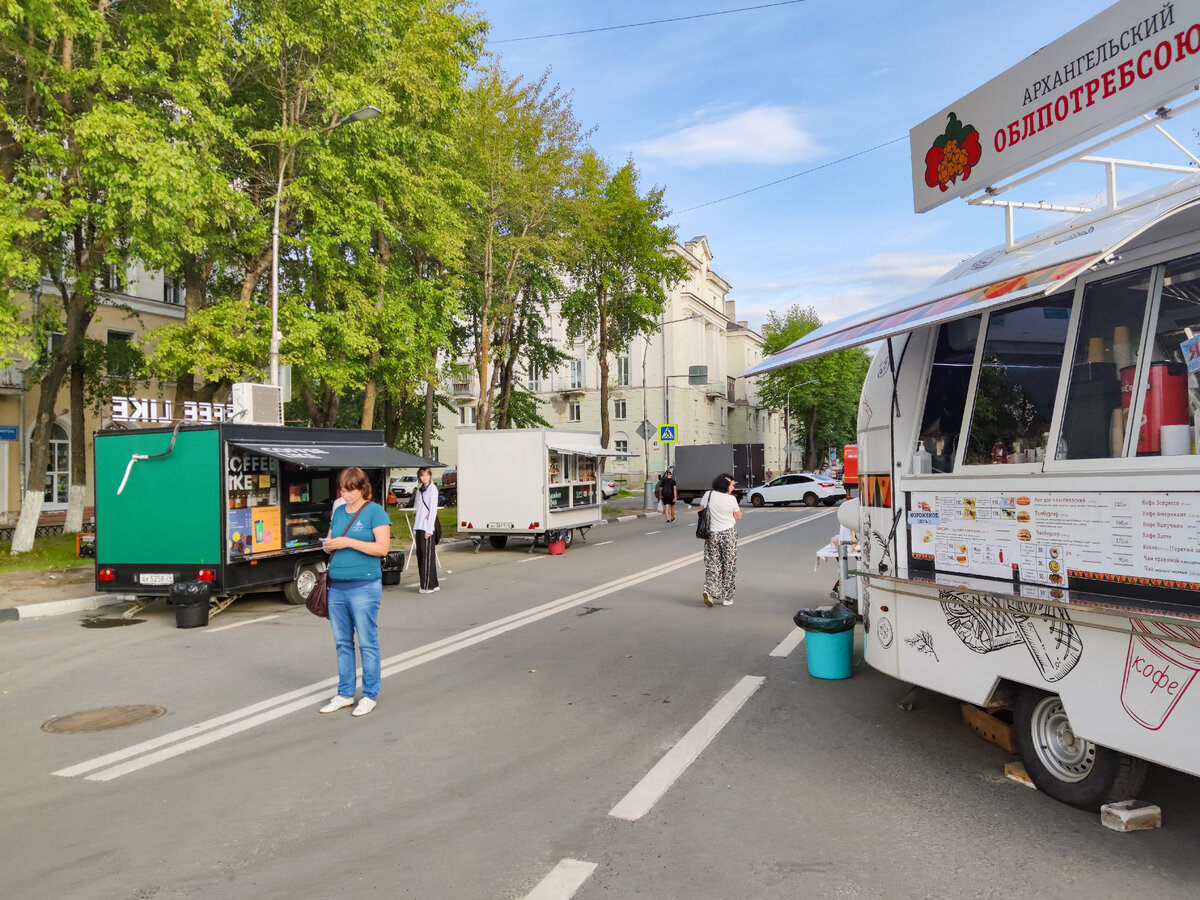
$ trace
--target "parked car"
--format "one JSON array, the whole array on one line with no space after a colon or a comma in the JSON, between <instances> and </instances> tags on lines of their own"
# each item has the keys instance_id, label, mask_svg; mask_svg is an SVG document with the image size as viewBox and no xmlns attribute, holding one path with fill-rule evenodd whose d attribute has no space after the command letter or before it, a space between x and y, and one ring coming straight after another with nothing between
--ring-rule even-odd
<instances>
[{"instance_id":1,"label":"parked car","mask_svg":"<svg viewBox=\"0 0 1200 900\"><path fill-rule=\"evenodd\" d=\"M600 483L600 488L603 499L607 500L616 494L620 489L618 485L615 481L608 479L602 479Z\"/></svg>"},{"instance_id":2,"label":"parked car","mask_svg":"<svg viewBox=\"0 0 1200 900\"><path fill-rule=\"evenodd\" d=\"M452 506L457 504L457 469L451 468L443 471L438 483L439 491L439 499L442 505L447 506Z\"/></svg>"},{"instance_id":3,"label":"parked car","mask_svg":"<svg viewBox=\"0 0 1200 900\"><path fill-rule=\"evenodd\" d=\"M846 497L845 489L842 484L831 477L805 473L793 473L780 476L765 484L751 489L747 492L751 504L757 508L768 504L777 505L802 502L809 507L822 503L832 505Z\"/></svg>"},{"instance_id":4,"label":"parked car","mask_svg":"<svg viewBox=\"0 0 1200 900\"><path fill-rule=\"evenodd\" d=\"M406 474L393 479L389 487L389 492L394 495L398 503L402 500L411 496L414 491L418 488L419 482L416 474Z\"/></svg>"}]
</instances>

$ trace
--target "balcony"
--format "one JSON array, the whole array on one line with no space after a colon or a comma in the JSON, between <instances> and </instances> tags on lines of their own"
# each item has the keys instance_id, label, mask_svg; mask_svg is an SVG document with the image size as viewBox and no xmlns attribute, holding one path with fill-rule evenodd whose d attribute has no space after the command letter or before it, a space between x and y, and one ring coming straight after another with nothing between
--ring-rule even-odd
<instances>
[{"instance_id":1,"label":"balcony","mask_svg":"<svg viewBox=\"0 0 1200 900\"><path fill-rule=\"evenodd\" d=\"M708 399L716 399L720 398L732 401L734 398L732 393L727 393L727 388L725 384L721 382L714 381L708 382L705 386L705 392Z\"/></svg>"},{"instance_id":2,"label":"balcony","mask_svg":"<svg viewBox=\"0 0 1200 900\"><path fill-rule=\"evenodd\" d=\"M0 390L24 390L25 386L24 369L11 366L0 367Z\"/></svg>"},{"instance_id":3,"label":"balcony","mask_svg":"<svg viewBox=\"0 0 1200 900\"><path fill-rule=\"evenodd\" d=\"M474 396L471 382L453 382L451 392L454 398L468 398Z\"/></svg>"}]
</instances>

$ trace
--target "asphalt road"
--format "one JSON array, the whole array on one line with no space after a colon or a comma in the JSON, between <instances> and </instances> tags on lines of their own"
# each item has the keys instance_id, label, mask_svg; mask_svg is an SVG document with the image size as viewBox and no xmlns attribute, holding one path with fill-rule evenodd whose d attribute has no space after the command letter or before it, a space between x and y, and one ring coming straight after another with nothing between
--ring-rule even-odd
<instances>
[{"instance_id":1,"label":"asphalt road","mask_svg":"<svg viewBox=\"0 0 1200 900\"><path fill-rule=\"evenodd\" d=\"M77 617L11 623L1 630L0 845L6 898L517 898L541 888L544 897L607 898L780 898L1090 896L1193 897L1200 880L1200 781L1155 769L1142 796L1164 806L1163 830L1121 835L1102 828L1097 815L1071 809L1002 777L1007 755L964 729L956 702L928 694L907 714L895 706L907 687L864 666L858 648L853 679L829 682L807 676L803 643L785 657L769 655L791 632L796 609L826 602L834 571L813 572L813 554L837 529L830 509L747 509L740 527L739 590L735 606L706 609L699 600L702 571L689 513L671 527L654 518L601 526L559 558L514 543L504 551L445 548L442 591L418 596L410 572L401 587L385 589L380 631L385 675L378 710L361 719L315 712L333 691L334 653L327 623L269 597L240 601L203 629L176 630L173 611L156 605L127 627L84 628ZM76 734L48 733L42 723L78 711L140 703L164 707L166 715L128 727ZM656 763L683 754L677 779L645 786ZM716 716L708 745L689 743ZM621 818L610 813L642 803L645 814Z\"/></svg>"}]
</instances>

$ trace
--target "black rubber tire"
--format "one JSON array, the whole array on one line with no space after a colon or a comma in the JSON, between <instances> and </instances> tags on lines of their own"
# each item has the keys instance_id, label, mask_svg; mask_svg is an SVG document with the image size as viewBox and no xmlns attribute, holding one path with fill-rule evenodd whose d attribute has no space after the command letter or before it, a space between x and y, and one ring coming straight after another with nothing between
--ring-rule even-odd
<instances>
[{"instance_id":1,"label":"black rubber tire","mask_svg":"<svg viewBox=\"0 0 1200 900\"><path fill-rule=\"evenodd\" d=\"M756 493L751 495L750 499L751 505L757 508L762 508L765 504L764 497L760 494Z\"/></svg>"},{"instance_id":2,"label":"black rubber tire","mask_svg":"<svg viewBox=\"0 0 1200 900\"><path fill-rule=\"evenodd\" d=\"M286 601L292 605L303 605L316 580L319 573L315 565L307 565L299 568L295 580L283 584L283 593Z\"/></svg>"},{"instance_id":3,"label":"black rubber tire","mask_svg":"<svg viewBox=\"0 0 1200 900\"><path fill-rule=\"evenodd\" d=\"M490 535L488 538L491 547L497 550L501 550L506 547L508 539L508 535Z\"/></svg>"},{"instance_id":4,"label":"black rubber tire","mask_svg":"<svg viewBox=\"0 0 1200 900\"><path fill-rule=\"evenodd\" d=\"M1105 803L1136 798L1144 782L1148 765L1144 760L1115 751L1074 735L1059 696L1032 687L1023 687L1014 709L1014 733L1022 762L1036 787L1053 798L1083 810L1096 811ZM1068 780L1060 773L1073 772L1075 780Z\"/></svg>"},{"instance_id":5,"label":"black rubber tire","mask_svg":"<svg viewBox=\"0 0 1200 900\"><path fill-rule=\"evenodd\" d=\"M803 500L804 504L809 507L814 507L819 503L819 499L815 493L809 492L804 495Z\"/></svg>"},{"instance_id":6,"label":"black rubber tire","mask_svg":"<svg viewBox=\"0 0 1200 900\"><path fill-rule=\"evenodd\" d=\"M574 530L569 529L566 532L565 541L565 545L568 549L572 545L574 533Z\"/></svg>"}]
</instances>

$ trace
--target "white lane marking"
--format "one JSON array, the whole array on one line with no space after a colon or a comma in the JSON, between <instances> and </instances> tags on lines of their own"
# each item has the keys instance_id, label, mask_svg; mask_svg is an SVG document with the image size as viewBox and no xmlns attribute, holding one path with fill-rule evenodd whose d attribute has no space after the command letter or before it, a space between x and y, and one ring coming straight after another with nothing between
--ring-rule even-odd
<instances>
[{"instance_id":1,"label":"white lane marking","mask_svg":"<svg viewBox=\"0 0 1200 900\"><path fill-rule=\"evenodd\" d=\"M87 780L106 781L198 748L305 708L337 684L337 677L333 676L286 693L51 773L63 777L73 777L93 772ZM557 613L695 563L703 557L697 552L644 571L621 577L605 584L537 606L382 660L381 665L383 678L441 657ZM799 521L776 526L740 541L743 546L785 531L803 523ZM119 766L124 760L134 760Z\"/></svg>"},{"instance_id":2,"label":"white lane marking","mask_svg":"<svg viewBox=\"0 0 1200 900\"><path fill-rule=\"evenodd\" d=\"M207 633L215 633L246 625L270 620L279 618L278 614L274 615L270 615L248 620L241 621L222 626L215 628L210 628L206 629Z\"/></svg>"},{"instance_id":3,"label":"white lane marking","mask_svg":"<svg viewBox=\"0 0 1200 900\"><path fill-rule=\"evenodd\" d=\"M610 541L606 541L595 544L592 546L602 546L613 543L614 541L612 540L608 540Z\"/></svg>"},{"instance_id":4,"label":"white lane marking","mask_svg":"<svg viewBox=\"0 0 1200 900\"><path fill-rule=\"evenodd\" d=\"M787 657L794 648L804 641L805 633L800 627L795 627L793 631L778 645L768 655L772 657Z\"/></svg>"},{"instance_id":5,"label":"white lane marking","mask_svg":"<svg viewBox=\"0 0 1200 900\"><path fill-rule=\"evenodd\" d=\"M598 866L594 863L567 858L563 860L526 896L525 900L567 900L572 897Z\"/></svg>"},{"instance_id":6,"label":"white lane marking","mask_svg":"<svg viewBox=\"0 0 1200 900\"><path fill-rule=\"evenodd\" d=\"M763 676L745 676L684 736L610 812L609 816L634 821L645 815L765 681Z\"/></svg>"},{"instance_id":7,"label":"white lane marking","mask_svg":"<svg viewBox=\"0 0 1200 900\"><path fill-rule=\"evenodd\" d=\"M651 531L645 533L648 535L650 535L662 533L661 530L654 530L656 531Z\"/></svg>"},{"instance_id":8,"label":"white lane marking","mask_svg":"<svg viewBox=\"0 0 1200 900\"><path fill-rule=\"evenodd\" d=\"M523 560L517 561L520 563L525 563L535 561L539 559L546 558L539 556L531 556Z\"/></svg>"}]
</instances>

